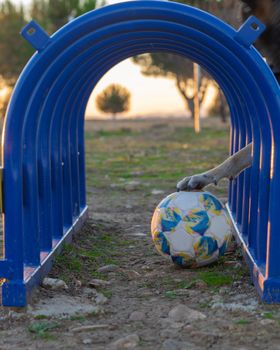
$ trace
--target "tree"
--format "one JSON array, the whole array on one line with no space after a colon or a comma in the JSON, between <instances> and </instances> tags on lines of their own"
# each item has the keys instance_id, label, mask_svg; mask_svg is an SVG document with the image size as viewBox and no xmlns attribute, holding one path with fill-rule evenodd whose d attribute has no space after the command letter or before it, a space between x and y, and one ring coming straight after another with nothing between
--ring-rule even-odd
<instances>
[{"instance_id":1,"label":"tree","mask_svg":"<svg viewBox=\"0 0 280 350\"><path fill-rule=\"evenodd\" d=\"M96 7L96 0L32 0L29 13L27 13L27 9L21 5L17 6L10 0L4 0L0 2L0 67L0 90L1 100L0 113L4 115L5 111L11 91L20 73L35 50L18 34L31 17L37 21L50 35L74 17L78 16Z\"/></svg>"},{"instance_id":2,"label":"tree","mask_svg":"<svg viewBox=\"0 0 280 350\"><path fill-rule=\"evenodd\" d=\"M192 62L184 57L168 53L151 53L134 57L133 61L141 66L141 73L148 76L161 76L173 79L180 94L184 100L187 108L191 112L191 116L194 117L194 104L195 88L193 64ZM200 86L198 96L200 104L202 103L206 93L209 77L206 72L202 70L199 85Z\"/></svg>"},{"instance_id":3,"label":"tree","mask_svg":"<svg viewBox=\"0 0 280 350\"><path fill-rule=\"evenodd\" d=\"M16 81L18 76L34 51L30 45L19 35L19 32L26 23L24 10L23 6L16 6L9 0L4 0L0 5L0 24L1 22L0 31L0 116L4 117L6 110L12 91L12 89Z\"/></svg>"},{"instance_id":4,"label":"tree","mask_svg":"<svg viewBox=\"0 0 280 350\"><path fill-rule=\"evenodd\" d=\"M195 74L194 65L189 61L186 58L167 53L151 53L132 58L134 62L140 65L142 74L149 76L161 76L173 79L180 94L184 100L192 116L194 117L197 106L203 102L209 81L210 82L211 78L208 73L201 69L200 81L195 81ZM239 26L240 22L239 17L240 9L240 5L238 1L234 0L182 0L178 2L197 7L205 11L208 11L234 26ZM196 92L196 86L199 86L198 97ZM197 97L196 101L194 97Z\"/></svg>"},{"instance_id":5,"label":"tree","mask_svg":"<svg viewBox=\"0 0 280 350\"><path fill-rule=\"evenodd\" d=\"M94 9L95 9L97 0L33 0L31 7L31 13L32 17L40 23L45 29L49 34L51 34L58 30L72 19Z\"/></svg>"},{"instance_id":6,"label":"tree","mask_svg":"<svg viewBox=\"0 0 280 350\"><path fill-rule=\"evenodd\" d=\"M176 2L180 2L188 5L196 7L200 9L211 13L216 16L220 18L224 21L235 27L239 27L241 23L241 5L242 7L241 1L231 0L176 0Z\"/></svg>"},{"instance_id":7,"label":"tree","mask_svg":"<svg viewBox=\"0 0 280 350\"><path fill-rule=\"evenodd\" d=\"M1 22L0 31L0 75L5 81L7 86L13 86L18 76L34 50L30 46L26 41L22 39L19 33L22 28L26 23L24 10L22 6L18 7L14 5L11 1L7 0L0 4L0 24Z\"/></svg>"},{"instance_id":8,"label":"tree","mask_svg":"<svg viewBox=\"0 0 280 350\"><path fill-rule=\"evenodd\" d=\"M99 110L105 113L111 113L114 120L117 113L122 113L128 111L130 107L130 92L125 88L119 85L115 84L111 84L99 94L96 98L96 105Z\"/></svg>"}]
</instances>

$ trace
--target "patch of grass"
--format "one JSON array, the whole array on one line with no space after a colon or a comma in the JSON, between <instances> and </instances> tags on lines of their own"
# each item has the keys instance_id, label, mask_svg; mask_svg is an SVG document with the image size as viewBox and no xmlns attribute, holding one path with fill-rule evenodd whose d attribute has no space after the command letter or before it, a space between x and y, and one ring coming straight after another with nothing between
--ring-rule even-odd
<instances>
[{"instance_id":1,"label":"patch of grass","mask_svg":"<svg viewBox=\"0 0 280 350\"><path fill-rule=\"evenodd\" d=\"M210 306L208 302L203 302L199 304L199 307L202 309L206 309L210 308Z\"/></svg>"},{"instance_id":2,"label":"patch of grass","mask_svg":"<svg viewBox=\"0 0 280 350\"><path fill-rule=\"evenodd\" d=\"M111 290L101 290L101 293L106 297L109 299L111 298L113 294Z\"/></svg>"},{"instance_id":3,"label":"patch of grass","mask_svg":"<svg viewBox=\"0 0 280 350\"><path fill-rule=\"evenodd\" d=\"M196 282L196 279L188 281L177 282L179 283L175 284L177 290L178 289L189 289L195 286Z\"/></svg>"},{"instance_id":4,"label":"patch of grass","mask_svg":"<svg viewBox=\"0 0 280 350\"><path fill-rule=\"evenodd\" d=\"M251 322L245 319L238 319L240 320L236 320L234 323L238 325L246 325L250 323Z\"/></svg>"},{"instance_id":5,"label":"patch of grass","mask_svg":"<svg viewBox=\"0 0 280 350\"><path fill-rule=\"evenodd\" d=\"M262 316L266 319L273 319L274 317L273 313L271 312L265 312Z\"/></svg>"},{"instance_id":6,"label":"patch of grass","mask_svg":"<svg viewBox=\"0 0 280 350\"><path fill-rule=\"evenodd\" d=\"M167 291L164 293L165 297L172 299L178 298L177 297L176 291Z\"/></svg>"},{"instance_id":7,"label":"patch of grass","mask_svg":"<svg viewBox=\"0 0 280 350\"><path fill-rule=\"evenodd\" d=\"M141 285L141 287L146 288L152 289L156 287L157 283L156 281L152 280L151 281L147 281Z\"/></svg>"},{"instance_id":8,"label":"patch of grass","mask_svg":"<svg viewBox=\"0 0 280 350\"><path fill-rule=\"evenodd\" d=\"M178 180L185 176L204 171L209 168L217 164L226 157L227 153L228 135L228 131L223 125L223 128L214 128L205 127L199 135L195 134L192 127L183 127L171 128L167 123L165 128L160 128L160 133L158 128L143 129L139 128L121 128L112 130L86 131L86 149L89 150L86 155L88 172L87 180L89 185L101 188L106 188L112 183L118 183L119 177L127 180L135 178L134 172L140 172L141 176L136 176L139 180L151 183L151 186L159 186L163 189L169 187L172 182L175 185ZM226 189L220 191L225 195ZM121 187L115 190L120 191ZM141 189L145 192L145 187Z\"/></svg>"},{"instance_id":9,"label":"patch of grass","mask_svg":"<svg viewBox=\"0 0 280 350\"><path fill-rule=\"evenodd\" d=\"M54 337L50 332L59 327L60 326L56 323L52 322L37 322L32 324L28 327L28 331L33 334L35 335L35 337L46 340L52 340L55 338Z\"/></svg>"},{"instance_id":10,"label":"patch of grass","mask_svg":"<svg viewBox=\"0 0 280 350\"><path fill-rule=\"evenodd\" d=\"M131 241L123 239L118 233L118 228L114 226L110 228L110 225L94 223L92 226L88 221L79 233L75 237L71 245L66 245L60 256L57 257L54 265L55 277L58 276L64 280L69 286L75 279L79 280L83 283L87 283L90 278L103 279L107 277L97 271L99 267L113 264L118 266L121 253L121 247L131 244Z\"/></svg>"},{"instance_id":11,"label":"patch of grass","mask_svg":"<svg viewBox=\"0 0 280 350\"><path fill-rule=\"evenodd\" d=\"M64 254L60 255L56 257L55 262L58 265L62 265L67 266L69 271L78 272L82 271L81 270L81 262L77 255L77 251L73 245L67 244L66 244L64 248Z\"/></svg>"},{"instance_id":12,"label":"patch of grass","mask_svg":"<svg viewBox=\"0 0 280 350\"><path fill-rule=\"evenodd\" d=\"M209 272L205 271L204 272L200 272L198 275L200 279L206 283L209 287L220 287L226 285L232 284L233 280L233 278L231 275L220 272L210 271Z\"/></svg>"},{"instance_id":13,"label":"patch of grass","mask_svg":"<svg viewBox=\"0 0 280 350\"><path fill-rule=\"evenodd\" d=\"M34 316L34 319L38 320L47 319L50 317L46 315L41 314L43 315L38 315Z\"/></svg>"},{"instance_id":14,"label":"patch of grass","mask_svg":"<svg viewBox=\"0 0 280 350\"><path fill-rule=\"evenodd\" d=\"M70 319L72 321L78 321L82 322L86 321L86 317L81 315L73 315L75 316L71 316Z\"/></svg>"},{"instance_id":15,"label":"patch of grass","mask_svg":"<svg viewBox=\"0 0 280 350\"><path fill-rule=\"evenodd\" d=\"M97 279L106 280L107 278L108 277L104 276L105 275L95 270L91 270L90 272L90 276L93 278Z\"/></svg>"},{"instance_id":16,"label":"patch of grass","mask_svg":"<svg viewBox=\"0 0 280 350\"><path fill-rule=\"evenodd\" d=\"M138 133L134 131L133 131L129 128L119 128L121 129L113 130L100 130L95 132L95 136L98 137L111 137L122 136L135 135ZM87 134L86 132L86 136L89 136L88 132Z\"/></svg>"}]
</instances>

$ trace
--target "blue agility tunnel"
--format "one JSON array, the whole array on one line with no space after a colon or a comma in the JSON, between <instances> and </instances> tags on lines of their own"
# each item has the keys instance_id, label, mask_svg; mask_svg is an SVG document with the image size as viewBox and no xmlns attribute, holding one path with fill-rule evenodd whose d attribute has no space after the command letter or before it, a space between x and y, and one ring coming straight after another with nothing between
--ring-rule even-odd
<instances>
[{"instance_id":1,"label":"blue agility tunnel","mask_svg":"<svg viewBox=\"0 0 280 350\"><path fill-rule=\"evenodd\" d=\"M3 188L5 257L0 262L0 280L2 277L2 306L25 306L33 286L37 285L50 269L54 255L58 253L64 241L69 241L72 234L80 228L87 216L85 179L84 120L85 109L90 95L97 82L109 69L126 58L143 53L163 51L184 56L196 62L209 72L221 87L227 99L231 113L231 154L253 141L253 166L230 184L229 208L249 263L254 282L263 300L267 302L280 302L280 229L278 220L280 215L280 107L279 86L272 73L262 58L252 45L265 27L253 16L237 31L213 16L194 8L176 3L163 1L133 1L100 8L74 20L50 37L33 20L23 29L22 34L37 51L25 68L18 81L8 109L3 135Z\"/></svg>"}]
</instances>

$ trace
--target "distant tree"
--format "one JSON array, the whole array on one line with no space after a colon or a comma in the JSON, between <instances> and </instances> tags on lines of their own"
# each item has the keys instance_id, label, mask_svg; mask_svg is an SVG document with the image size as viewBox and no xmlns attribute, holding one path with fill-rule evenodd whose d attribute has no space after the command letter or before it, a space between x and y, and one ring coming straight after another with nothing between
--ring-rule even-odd
<instances>
[{"instance_id":1,"label":"distant tree","mask_svg":"<svg viewBox=\"0 0 280 350\"><path fill-rule=\"evenodd\" d=\"M17 6L9 0L5 0L0 3L0 83L0 116L4 117L13 87L21 71L34 51L30 45L19 35L19 32L26 23L23 5Z\"/></svg>"},{"instance_id":2,"label":"distant tree","mask_svg":"<svg viewBox=\"0 0 280 350\"><path fill-rule=\"evenodd\" d=\"M209 12L235 27L239 27L241 23L240 8L241 10L241 1L233 0L170 0L173 1L180 2L188 5L193 6L205 11Z\"/></svg>"},{"instance_id":3,"label":"distant tree","mask_svg":"<svg viewBox=\"0 0 280 350\"><path fill-rule=\"evenodd\" d=\"M96 8L97 0L83 0L85 1L80 1L80 3L76 11L75 17L77 17L81 15L90 11L91 11ZM99 6L103 6L105 3L105 1L103 0L100 3L99 1Z\"/></svg>"},{"instance_id":4,"label":"distant tree","mask_svg":"<svg viewBox=\"0 0 280 350\"><path fill-rule=\"evenodd\" d=\"M97 0L33 0L31 6L31 13L32 17L40 23L45 29L50 35L55 32L72 19L94 9L95 9Z\"/></svg>"},{"instance_id":5,"label":"distant tree","mask_svg":"<svg viewBox=\"0 0 280 350\"><path fill-rule=\"evenodd\" d=\"M99 94L96 98L96 107L101 111L105 113L111 113L114 120L117 113L122 113L128 111L130 107L130 92L125 88L119 85L115 84L111 84Z\"/></svg>"},{"instance_id":6,"label":"distant tree","mask_svg":"<svg viewBox=\"0 0 280 350\"><path fill-rule=\"evenodd\" d=\"M161 76L173 79L180 95L184 99L187 109L191 112L191 116L194 117L194 102L195 88L193 64L192 62L184 57L168 53L151 53L134 57L133 61L141 66L141 73L148 76ZM206 72L202 70L200 80L198 83L199 87L199 102L202 103L204 99L209 80L209 76Z\"/></svg>"},{"instance_id":7,"label":"distant tree","mask_svg":"<svg viewBox=\"0 0 280 350\"><path fill-rule=\"evenodd\" d=\"M194 66L192 62L183 57L167 53L149 53L132 58L135 64L140 64L142 74L149 76L161 76L173 79L178 91L185 102L187 108L191 113L193 118L197 109L193 108L198 105L195 101L194 97L197 97L195 87L199 86L198 96L199 105L203 102L208 85L212 79L207 72L202 69L199 81L195 81L194 76ZM239 1L233 0L176 0L176 2L180 2L197 7L205 11L210 12L232 25L238 27L240 23L239 17L240 9Z\"/></svg>"},{"instance_id":8,"label":"distant tree","mask_svg":"<svg viewBox=\"0 0 280 350\"><path fill-rule=\"evenodd\" d=\"M34 50L31 47L19 34L20 31L26 23L24 10L22 6L15 6L10 0L4 0L0 5L0 76L6 81L6 85L13 86L18 76Z\"/></svg>"},{"instance_id":9,"label":"distant tree","mask_svg":"<svg viewBox=\"0 0 280 350\"><path fill-rule=\"evenodd\" d=\"M0 3L0 91L0 111L1 115L5 114L5 111L11 91L20 73L35 50L18 34L30 18L34 19L50 34L51 34L72 19L96 7L96 0L32 0L30 7L28 9L23 6L24 1L19 5L15 5L13 1L9 0L2 0Z\"/></svg>"}]
</instances>

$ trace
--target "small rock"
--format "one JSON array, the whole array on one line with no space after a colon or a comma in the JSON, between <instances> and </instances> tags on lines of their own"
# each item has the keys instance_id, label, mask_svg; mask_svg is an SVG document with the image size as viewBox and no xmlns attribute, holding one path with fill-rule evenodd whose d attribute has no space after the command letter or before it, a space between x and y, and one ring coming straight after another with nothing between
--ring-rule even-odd
<instances>
[{"instance_id":1,"label":"small rock","mask_svg":"<svg viewBox=\"0 0 280 350\"><path fill-rule=\"evenodd\" d=\"M96 324L94 325L88 325L84 326L76 327L71 330L73 333L77 333L91 331L102 329L106 329L110 328L110 326L106 324Z\"/></svg>"},{"instance_id":2,"label":"small rock","mask_svg":"<svg viewBox=\"0 0 280 350\"><path fill-rule=\"evenodd\" d=\"M133 180L128 182L127 181L126 185L137 186L141 184L141 182L136 180Z\"/></svg>"},{"instance_id":3,"label":"small rock","mask_svg":"<svg viewBox=\"0 0 280 350\"><path fill-rule=\"evenodd\" d=\"M140 340L138 335L136 334L132 334L125 337L121 338L114 342L109 345L109 349L112 350L116 350L131 349L135 348L138 344Z\"/></svg>"},{"instance_id":4,"label":"small rock","mask_svg":"<svg viewBox=\"0 0 280 350\"><path fill-rule=\"evenodd\" d=\"M120 185L113 183L111 183L110 186L110 188L119 188L120 186Z\"/></svg>"},{"instance_id":5,"label":"small rock","mask_svg":"<svg viewBox=\"0 0 280 350\"><path fill-rule=\"evenodd\" d=\"M98 279L95 279L91 280L88 284L89 287L95 288L102 287L102 288L107 286L110 285L110 282L103 280Z\"/></svg>"},{"instance_id":6,"label":"small rock","mask_svg":"<svg viewBox=\"0 0 280 350\"><path fill-rule=\"evenodd\" d=\"M101 293L97 293L95 299L96 304L99 305L103 305L108 302L108 298L106 297Z\"/></svg>"},{"instance_id":7,"label":"small rock","mask_svg":"<svg viewBox=\"0 0 280 350\"><path fill-rule=\"evenodd\" d=\"M73 316L77 316L98 315L103 313L104 311L101 307L96 305L91 301L87 300L87 301L83 298L77 297L73 297L69 295L60 295L60 294L46 300L38 301L33 308L28 308L27 314L33 316L44 315L47 317L52 317L64 319Z\"/></svg>"},{"instance_id":8,"label":"small rock","mask_svg":"<svg viewBox=\"0 0 280 350\"><path fill-rule=\"evenodd\" d=\"M42 284L43 287L47 289L58 290L67 290L68 288L67 284L62 280L58 279L50 278L44 278Z\"/></svg>"},{"instance_id":9,"label":"small rock","mask_svg":"<svg viewBox=\"0 0 280 350\"><path fill-rule=\"evenodd\" d=\"M131 172L130 175L133 176L142 176L146 173L142 171L133 171L135 172Z\"/></svg>"},{"instance_id":10,"label":"small rock","mask_svg":"<svg viewBox=\"0 0 280 350\"><path fill-rule=\"evenodd\" d=\"M120 268L116 265L112 264L111 265L107 265L100 267L97 271L100 273L108 273L117 271Z\"/></svg>"},{"instance_id":11,"label":"small rock","mask_svg":"<svg viewBox=\"0 0 280 350\"><path fill-rule=\"evenodd\" d=\"M139 181L129 181L131 182L127 182L124 187L125 191L130 192L137 191L139 189L139 185L142 183Z\"/></svg>"},{"instance_id":12,"label":"small rock","mask_svg":"<svg viewBox=\"0 0 280 350\"><path fill-rule=\"evenodd\" d=\"M123 271L127 276L129 279L133 279L141 277L141 276L137 271L133 270L123 270Z\"/></svg>"},{"instance_id":13,"label":"small rock","mask_svg":"<svg viewBox=\"0 0 280 350\"><path fill-rule=\"evenodd\" d=\"M143 321L146 317L145 313L140 311L136 311L132 312L132 313L129 318L129 320L134 321Z\"/></svg>"},{"instance_id":14,"label":"small rock","mask_svg":"<svg viewBox=\"0 0 280 350\"><path fill-rule=\"evenodd\" d=\"M199 289L206 289L208 287L207 283L201 280L197 280L195 283L195 287L197 287Z\"/></svg>"},{"instance_id":15,"label":"small rock","mask_svg":"<svg viewBox=\"0 0 280 350\"><path fill-rule=\"evenodd\" d=\"M239 303L235 302L230 303L226 303L222 301L220 302L216 302L211 305L212 310L213 309L217 309L229 311L239 311L250 312L255 311L258 306L258 302L257 301L255 302L244 304Z\"/></svg>"},{"instance_id":16,"label":"small rock","mask_svg":"<svg viewBox=\"0 0 280 350\"><path fill-rule=\"evenodd\" d=\"M93 343L92 339L88 338L86 339L85 339L81 342L85 345L89 345Z\"/></svg>"},{"instance_id":17,"label":"small rock","mask_svg":"<svg viewBox=\"0 0 280 350\"><path fill-rule=\"evenodd\" d=\"M191 349L193 350L197 347L194 347L194 344L187 342L180 341L172 339L168 339L164 341L162 345L161 350L182 350Z\"/></svg>"},{"instance_id":18,"label":"small rock","mask_svg":"<svg viewBox=\"0 0 280 350\"><path fill-rule=\"evenodd\" d=\"M239 269L243 267L242 263L238 262L234 265L234 269Z\"/></svg>"},{"instance_id":19,"label":"small rock","mask_svg":"<svg viewBox=\"0 0 280 350\"><path fill-rule=\"evenodd\" d=\"M74 283L76 288L81 288L82 286L82 282L79 280L75 280Z\"/></svg>"},{"instance_id":20,"label":"small rock","mask_svg":"<svg viewBox=\"0 0 280 350\"><path fill-rule=\"evenodd\" d=\"M228 287L221 287L219 290L219 294L220 294L224 295L228 293L229 289Z\"/></svg>"},{"instance_id":21,"label":"small rock","mask_svg":"<svg viewBox=\"0 0 280 350\"><path fill-rule=\"evenodd\" d=\"M260 322L260 324L265 326L270 325L275 323L276 322L272 319L262 319Z\"/></svg>"},{"instance_id":22,"label":"small rock","mask_svg":"<svg viewBox=\"0 0 280 350\"><path fill-rule=\"evenodd\" d=\"M157 195L164 194L164 191L162 190L153 189L151 192L152 195Z\"/></svg>"},{"instance_id":23,"label":"small rock","mask_svg":"<svg viewBox=\"0 0 280 350\"><path fill-rule=\"evenodd\" d=\"M85 287L84 289L83 287L83 294L87 296L90 299L94 297L96 295L97 291L97 290L93 288L89 288Z\"/></svg>"},{"instance_id":24,"label":"small rock","mask_svg":"<svg viewBox=\"0 0 280 350\"><path fill-rule=\"evenodd\" d=\"M148 235L145 233L140 232L136 233L131 233L127 234L130 236L139 237L145 237Z\"/></svg>"},{"instance_id":25,"label":"small rock","mask_svg":"<svg viewBox=\"0 0 280 350\"><path fill-rule=\"evenodd\" d=\"M176 291L176 295L179 296L190 296L192 294L191 291L192 290L184 289L177 289Z\"/></svg>"},{"instance_id":26,"label":"small rock","mask_svg":"<svg viewBox=\"0 0 280 350\"><path fill-rule=\"evenodd\" d=\"M151 291L147 290L148 291L144 291L140 293L139 292L139 296L144 297L150 297L155 295L155 293Z\"/></svg>"},{"instance_id":27,"label":"small rock","mask_svg":"<svg viewBox=\"0 0 280 350\"><path fill-rule=\"evenodd\" d=\"M8 316L9 318L14 319L20 319L25 317L26 316L25 313L21 312L16 312L11 310L10 312L9 310Z\"/></svg>"},{"instance_id":28,"label":"small rock","mask_svg":"<svg viewBox=\"0 0 280 350\"><path fill-rule=\"evenodd\" d=\"M179 329L164 328L160 330L159 334L159 338L163 341L165 339L171 339L177 337L179 337L180 331L180 329Z\"/></svg>"},{"instance_id":29,"label":"small rock","mask_svg":"<svg viewBox=\"0 0 280 350\"><path fill-rule=\"evenodd\" d=\"M184 327L184 323L178 322L174 322L173 320L166 318L162 318L160 322L162 327L172 329L179 329L183 327Z\"/></svg>"},{"instance_id":30,"label":"small rock","mask_svg":"<svg viewBox=\"0 0 280 350\"><path fill-rule=\"evenodd\" d=\"M174 282L175 282L179 283L183 281L183 279L179 278L174 278Z\"/></svg>"},{"instance_id":31,"label":"small rock","mask_svg":"<svg viewBox=\"0 0 280 350\"><path fill-rule=\"evenodd\" d=\"M206 318L206 315L198 311L192 309L182 304L178 305L172 309L170 311L168 315L171 320L178 322L185 322L185 323L189 322L189 323L193 322L197 320L202 320Z\"/></svg>"}]
</instances>

